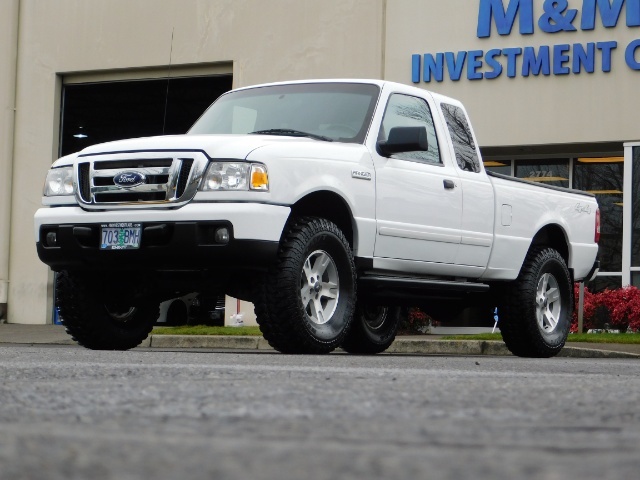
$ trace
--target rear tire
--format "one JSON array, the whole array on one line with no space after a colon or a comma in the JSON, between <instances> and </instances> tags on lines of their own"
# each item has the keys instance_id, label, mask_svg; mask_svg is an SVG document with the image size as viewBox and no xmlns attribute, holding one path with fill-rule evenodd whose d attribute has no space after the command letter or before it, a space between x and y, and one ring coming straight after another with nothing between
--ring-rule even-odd
<instances>
[{"instance_id":1,"label":"rear tire","mask_svg":"<svg viewBox=\"0 0 640 480\"><path fill-rule=\"evenodd\" d=\"M355 354L375 354L383 352L393 343L400 323L400 307L393 307L369 305L358 303L351 328L344 341L341 346L345 351Z\"/></svg>"},{"instance_id":2,"label":"rear tire","mask_svg":"<svg viewBox=\"0 0 640 480\"><path fill-rule=\"evenodd\" d=\"M351 249L345 237L338 227L328 220L312 217L300 217L292 220L282 239L276 264L266 276L256 295L255 309L258 323L265 338L272 347L283 353L325 354L330 352L340 345L348 331L353 315L356 291L355 267Z\"/></svg>"},{"instance_id":3,"label":"rear tire","mask_svg":"<svg viewBox=\"0 0 640 480\"><path fill-rule=\"evenodd\" d=\"M544 247L534 247L528 253L518 278L507 287L498 311L499 319L499 327L506 345L514 355L525 357L546 358L557 355L565 344L569 331L573 305L573 291L571 277L563 257L555 249Z\"/></svg>"},{"instance_id":4,"label":"rear tire","mask_svg":"<svg viewBox=\"0 0 640 480\"><path fill-rule=\"evenodd\" d=\"M127 350L138 346L150 333L159 315L159 302L141 301L123 304L114 296L110 296L100 288L92 285L90 277L77 275L66 271L57 273L56 286L56 304L59 308L63 326L73 339L86 348L97 350Z\"/></svg>"}]
</instances>

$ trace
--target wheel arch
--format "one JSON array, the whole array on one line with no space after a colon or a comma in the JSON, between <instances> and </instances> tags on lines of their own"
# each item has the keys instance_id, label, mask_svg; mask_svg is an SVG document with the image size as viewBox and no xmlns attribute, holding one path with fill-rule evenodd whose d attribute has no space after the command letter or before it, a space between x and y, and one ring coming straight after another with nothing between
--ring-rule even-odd
<instances>
[{"instance_id":1,"label":"wheel arch","mask_svg":"<svg viewBox=\"0 0 640 480\"><path fill-rule=\"evenodd\" d=\"M304 215L324 218L336 224L344 234L352 249L357 245L357 230L351 209L345 199L337 193L325 190L312 192L301 198L291 207L291 216L302 216Z\"/></svg>"},{"instance_id":2,"label":"wheel arch","mask_svg":"<svg viewBox=\"0 0 640 480\"><path fill-rule=\"evenodd\" d=\"M540 229L533 238L529 249L539 246L546 246L556 249L568 266L570 263L570 251L569 244L565 230L560 226L556 224L548 224Z\"/></svg>"}]
</instances>

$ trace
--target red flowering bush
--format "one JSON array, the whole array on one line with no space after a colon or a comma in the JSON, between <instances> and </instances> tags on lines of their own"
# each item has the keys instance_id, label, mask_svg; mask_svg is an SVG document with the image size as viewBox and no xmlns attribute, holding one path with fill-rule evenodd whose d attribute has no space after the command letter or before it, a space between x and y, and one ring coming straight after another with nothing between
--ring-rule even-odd
<instances>
[{"instance_id":1,"label":"red flowering bush","mask_svg":"<svg viewBox=\"0 0 640 480\"><path fill-rule=\"evenodd\" d=\"M607 308L612 325L626 330L627 327L635 330L640 327L640 291L637 287L628 286L617 290L601 292L604 294L606 292L609 294L603 296L602 303Z\"/></svg>"},{"instance_id":2,"label":"red flowering bush","mask_svg":"<svg viewBox=\"0 0 640 480\"><path fill-rule=\"evenodd\" d=\"M585 330L596 328L604 329L606 324L613 328L623 331L630 329L635 331L640 330L640 290L632 285L623 288L612 290L607 289L598 293L592 293L585 286L584 297L583 321ZM578 303L579 285L575 283L574 288L575 304L571 327L571 332L577 332Z\"/></svg>"},{"instance_id":3,"label":"red flowering bush","mask_svg":"<svg viewBox=\"0 0 640 480\"><path fill-rule=\"evenodd\" d=\"M408 309L403 309L399 330L404 333L413 334L428 333L431 326L437 326L437 322L419 308L415 307L412 307Z\"/></svg>"}]
</instances>

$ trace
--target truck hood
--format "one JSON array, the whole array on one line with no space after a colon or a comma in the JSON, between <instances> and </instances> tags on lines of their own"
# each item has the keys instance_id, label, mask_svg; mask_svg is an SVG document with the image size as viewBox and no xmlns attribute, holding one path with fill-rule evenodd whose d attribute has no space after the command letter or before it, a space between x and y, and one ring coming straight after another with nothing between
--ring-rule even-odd
<instances>
[{"instance_id":1,"label":"truck hood","mask_svg":"<svg viewBox=\"0 0 640 480\"><path fill-rule=\"evenodd\" d=\"M254 151L263 147L273 147L268 149L272 153L286 154L287 157L315 157L320 151L324 155L333 150L338 155L346 149L353 151L354 147L365 148L361 145L327 142L304 137L294 137L250 134L252 135L186 135L164 136L137 138L97 144L86 148L75 154L60 158L53 166L58 167L72 164L75 159L79 157L129 152L156 151L172 152L177 151L203 151L212 159L246 159Z\"/></svg>"}]
</instances>

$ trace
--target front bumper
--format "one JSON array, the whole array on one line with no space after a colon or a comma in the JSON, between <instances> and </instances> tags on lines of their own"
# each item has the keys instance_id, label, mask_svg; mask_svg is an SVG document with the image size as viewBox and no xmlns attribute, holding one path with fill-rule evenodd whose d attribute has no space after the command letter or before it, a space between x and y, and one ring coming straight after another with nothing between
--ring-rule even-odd
<instances>
[{"instance_id":1,"label":"front bumper","mask_svg":"<svg viewBox=\"0 0 640 480\"><path fill-rule=\"evenodd\" d=\"M88 212L76 207L42 208L36 213L35 220L37 252L41 260L55 270L84 270L88 269L125 271L192 270L217 270L233 268L256 270L263 269L271 264L276 255L281 234L291 209L282 206L247 203L229 203L219 204L191 204L176 210L127 210L96 212ZM140 249L130 250L100 250L100 225L118 222L139 223L143 226ZM224 244L216 243L213 232L224 226L231 232L229 242ZM55 232L55 245L48 241L47 234Z\"/></svg>"}]
</instances>

